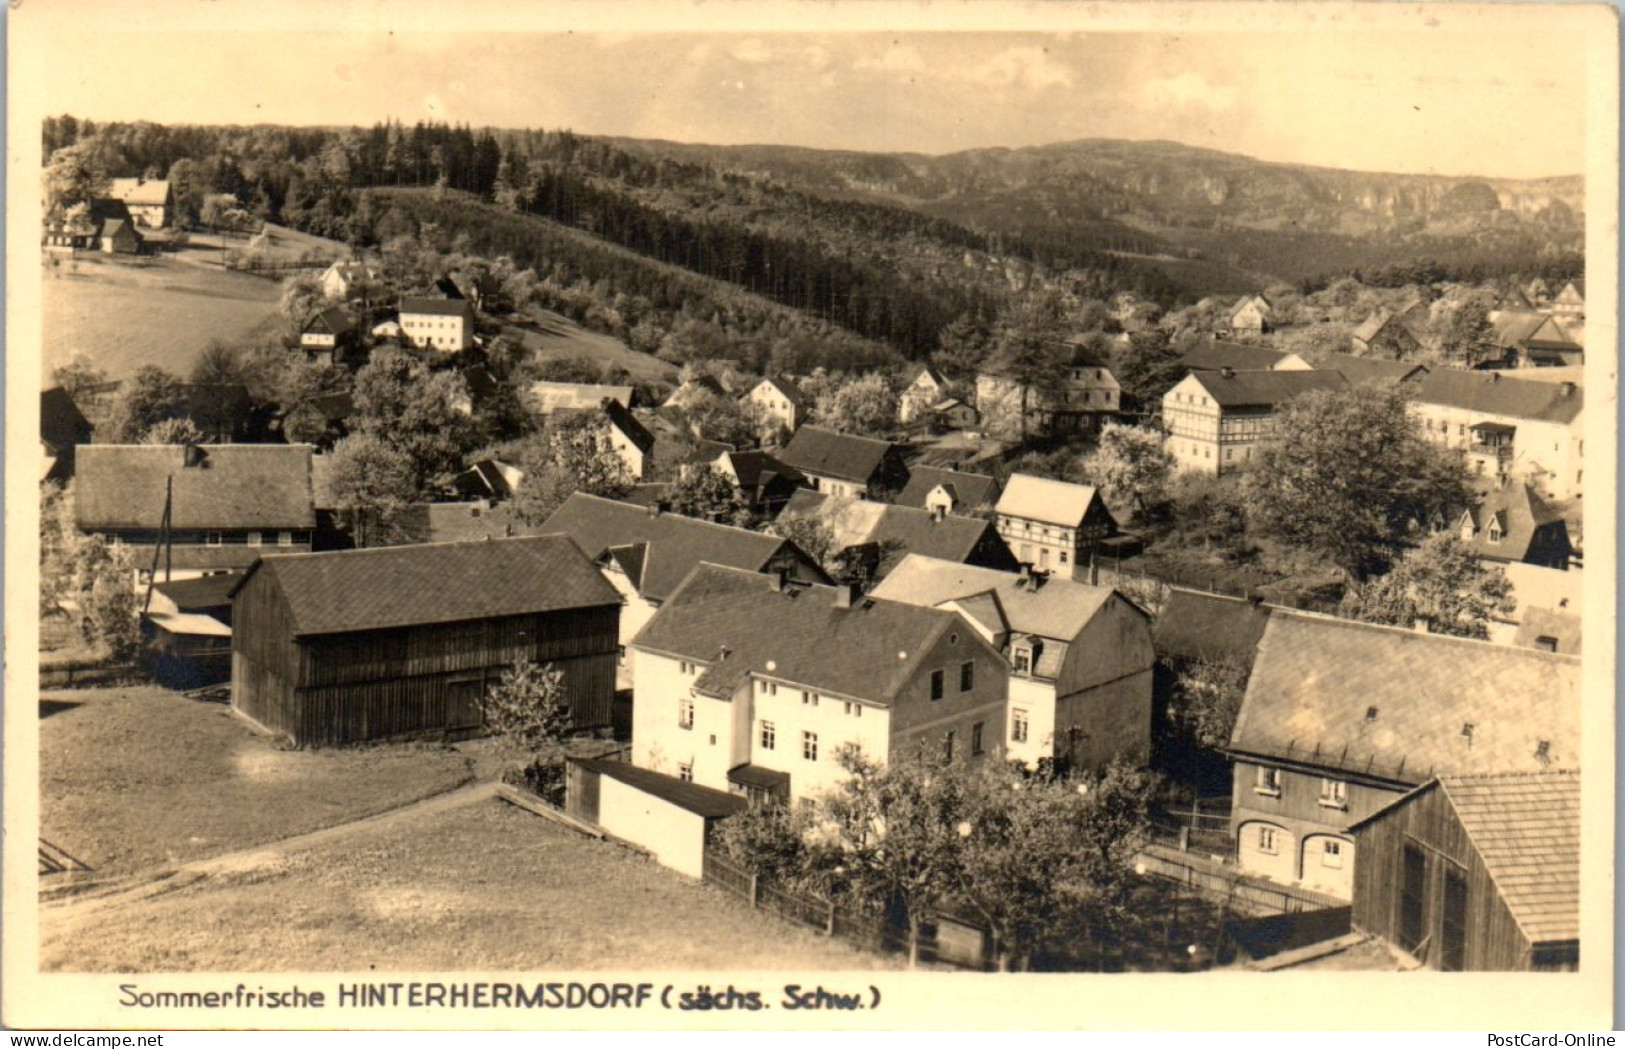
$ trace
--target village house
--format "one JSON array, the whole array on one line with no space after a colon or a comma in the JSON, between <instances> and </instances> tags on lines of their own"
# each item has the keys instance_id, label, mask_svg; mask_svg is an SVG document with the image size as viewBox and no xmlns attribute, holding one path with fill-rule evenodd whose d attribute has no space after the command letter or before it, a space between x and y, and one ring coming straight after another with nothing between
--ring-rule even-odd
<instances>
[{"instance_id":1,"label":"village house","mask_svg":"<svg viewBox=\"0 0 1625 1049\"><path fill-rule=\"evenodd\" d=\"M1355 329L1351 337L1352 354L1358 357L1370 357L1396 361L1410 361L1420 355L1424 348L1420 338L1399 316L1380 307Z\"/></svg>"},{"instance_id":2,"label":"village house","mask_svg":"<svg viewBox=\"0 0 1625 1049\"><path fill-rule=\"evenodd\" d=\"M432 349L446 353L460 352L473 346L475 320L474 309L471 303L460 295L452 297L442 292L441 296L405 296L399 301L398 322L403 336L412 346Z\"/></svg>"},{"instance_id":3,"label":"village house","mask_svg":"<svg viewBox=\"0 0 1625 1049\"><path fill-rule=\"evenodd\" d=\"M1106 421L1117 416L1121 408L1121 385L1108 368L1091 359L1077 347L1071 347L1072 361L1050 381L1028 387L1015 375L1008 360L995 356L976 377L976 407L985 431L1007 437L1022 432L1023 404L1026 412L1026 430L1029 434L1052 435L1096 433Z\"/></svg>"},{"instance_id":4,"label":"village house","mask_svg":"<svg viewBox=\"0 0 1625 1049\"><path fill-rule=\"evenodd\" d=\"M144 588L152 578L155 561L158 582L245 570L265 552L310 551L315 519L310 445L245 444L241 445L87 445L78 449L74 504L77 529L133 551L137 564L135 586Z\"/></svg>"},{"instance_id":5,"label":"village house","mask_svg":"<svg viewBox=\"0 0 1625 1049\"><path fill-rule=\"evenodd\" d=\"M1232 814L1239 870L1349 899L1359 858L1350 828L1435 776L1536 771L1578 767L1579 661L1571 657L1394 627L1374 625L1276 608L1270 613L1227 752L1234 762Z\"/></svg>"},{"instance_id":6,"label":"village house","mask_svg":"<svg viewBox=\"0 0 1625 1049\"><path fill-rule=\"evenodd\" d=\"M466 470L452 479L453 489L466 499L498 502L511 498L518 489L525 476L524 471L514 464L494 457L478 459Z\"/></svg>"},{"instance_id":7,"label":"village house","mask_svg":"<svg viewBox=\"0 0 1625 1049\"><path fill-rule=\"evenodd\" d=\"M1171 587L1155 624L1153 643L1158 657L1177 670L1201 662L1230 663L1250 671L1272 606L1243 597Z\"/></svg>"},{"instance_id":8,"label":"village house","mask_svg":"<svg viewBox=\"0 0 1625 1049\"><path fill-rule=\"evenodd\" d=\"M1075 569L1104 540L1117 534L1118 525L1096 488L1022 474L1011 475L996 506L995 517L998 533L1018 562L1045 573L1053 572L1064 578L1071 577Z\"/></svg>"},{"instance_id":9,"label":"village house","mask_svg":"<svg viewBox=\"0 0 1625 1049\"><path fill-rule=\"evenodd\" d=\"M898 505L931 510L940 508L948 513L965 513L973 511L992 511L1002 490L996 478L984 475L938 467L916 465L911 468L909 480L895 500Z\"/></svg>"},{"instance_id":10,"label":"village house","mask_svg":"<svg viewBox=\"0 0 1625 1049\"><path fill-rule=\"evenodd\" d=\"M1232 308L1226 322L1227 329L1233 334L1251 336L1258 336L1272 330L1274 307L1264 295L1257 294L1242 297Z\"/></svg>"},{"instance_id":11,"label":"village house","mask_svg":"<svg viewBox=\"0 0 1625 1049\"><path fill-rule=\"evenodd\" d=\"M169 180L137 178L115 178L111 180L109 194L111 198L121 201L126 207L136 224L143 227L161 229L171 227L174 205L173 191Z\"/></svg>"},{"instance_id":12,"label":"village house","mask_svg":"<svg viewBox=\"0 0 1625 1049\"><path fill-rule=\"evenodd\" d=\"M749 803L743 796L707 787L620 760L567 757L566 780L566 814L647 850L662 865L697 881L703 877L706 849L719 821L748 809Z\"/></svg>"},{"instance_id":13,"label":"village house","mask_svg":"<svg viewBox=\"0 0 1625 1049\"><path fill-rule=\"evenodd\" d=\"M352 259L334 261L318 278L324 295L331 300L346 302L381 284L381 272L370 262Z\"/></svg>"},{"instance_id":14,"label":"village house","mask_svg":"<svg viewBox=\"0 0 1625 1049\"><path fill-rule=\"evenodd\" d=\"M1437 369L1417 383L1413 402L1425 436L1436 444L1465 451L1472 470L1481 477L1522 477L1551 499L1566 500L1582 494L1584 434L1583 419L1584 391L1574 383L1547 383L1521 379L1499 371L1472 372L1455 369Z\"/></svg>"},{"instance_id":15,"label":"village house","mask_svg":"<svg viewBox=\"0 0 1625 1049\"><path fill-rule=\"evenodd\" d=\"M992 522L986 518L951 515L942 507L926 509L832 496L802 488L785 507L779 519L815 518L829 527L833 550L839 553L848 574L868 582L884 574L885 570L905 553L916 553L953 562L1012 571L1018 566Z\"/></svg>"},{"instance_id":16,"label":"village house","mask_svg":"<svg viewBox=\"0 0 1625 1049\"><path fill-rule=\"evenodd\" d=\"M810 407L807 397L793 381L781 376L761 379L743 398L756 406L766 417L778 420L787 432L795 433L807 418Z\"/></svg>"},{"instance_id":17,"label":"village house","mask_svg":"<svg viewBox=\"0 0 1625 1049\"><path fill-rule=\"evenodd\" d=\"M1552 300L1550 308L1552 313L1567 320L1583 322L1585 318L1585 278L1579 278L1566 283Z\"/></svg>"},{"instance_id":18,"label":"village house","mask_svg":"<svg viewBox=\"0 0 1625 1049\"><path fill-rule=\"evenodd\" d=\"M626 645L669 598L687 574L701 561L758 572L785 572L794 580L825 583L829 579L815 561L785 538L742 529L576 492L542 524L542 534L567 534L595 564L626 605L620 620L620 645Z\"/></svg>"},{"instance_id":19,"label":"village house","mask_svg":"<svg viewBox=\"0 0 1625 1049\"><path fill-rule=\"evenodd\" d=\"M753 802L800 802L830 789L846 778L838 757L848 744L881 761L917 754L953 762L1003 761L1008 670L1003 656L960 614L861 596L851 587L796 583L779 575L706 564L695 568L634 641L633 764L687 782L749 796Z\"/></svg>"},{"instance_id":20,"label":"village house","mask_svg":"<svg viewBox=\"0 0 1625 1049\"><path fill-rule=\"evenodd\" d=\"M728 479L734 487L739 500L753 512L775 517L799 490L804 490L805 476L769 452L752 450L745 451L723 450L710 463L710 468Z\"/></svg>"},{"instance_id":21,"label":"village house","mask_svg":"<svg viewBox=\"0 0 1625 1049\"><path fill-rule=\"evenodd\" d=\"M1481 502L1463 513L1457 524L1458 537L1483 561L1498 563L1520 562L1558 570L1567 570L1573 552L1566 521L1522 481L1511 480L1489 489Z\"/></svg>"},{"instance_id":22,"label":"village house","mask_svg":"<svg viewBox=\"0 0 1625 1049\"><path fill-rule=\"evenodd\" d=\"M605 400L614 400L626 409L631 407L632 387L627 385L592 384L545 381L536 381L529 388L529 394L535 413L545 418L557 411L590 410L600 407Z\"/></svg>"},{"instance_id":23,"label":"village house","mask_svg":"<svg viewBox=\"0 0 1625 1049\"><path fill-rule=\"evenodd\" d=\"M810 425L801 427L778 456L781 461L804 474L814 490L831 496L858 499L890 499L907 484L908 469L899 447L886 441L844 433Z\"/></svg>"},{"instance_id":24,"label":"village house","mask_svg":"<svg viewBox=\"0 0 1625 1049\"><path fill-rule=\"evenodd\" d=\"M662 403L661 408L685 410L703 401L708 397L723 397L727 395L720 381L711 375L703 372L685 372L680 384Z\"/></svg>"},{"instance_id":25,"label":"village house","mask_svg":"<svg viewBox=\"0 0 1625 1049\"><path fill-rule=\"evenodd\" d=\"M1380 937L1417 957L1428 968L1445 971L1524 971L1571 972L1578 969L1580 945L1579 895L1580 889L1581 781L1578 770L1549 769L1500 773L1441 775L1350 827L1361 861L1355 872L1351 921L1354 928Z\"/></svg>"},{"instance_id":26,"label":"village house","mask_svg":"<svg viewBox=\"0 0 1625 1049\"><path fill-rule=\"evenodd\" d=\"M1005 741L1007 757L1035 768L1040 759L1055 759L1073 769L1098 771L1117 757L1144 764L1151 747L1154 656L1149 615L1113 589L1029 572L1001 572L910 553L871 594L873 598L959 612L985 640L1004 655L1010 670Z\"/></svg>"},{"instance_id":27,"label":"village house","mask_svg":"<svg viewBox=\"0 0 1625 1049\"><path fill-rule=\"evenodd\" d=\"M1509 614L1496 617L1489 625L1489 638L1498 643L1530 647L1568 655L1580 655L1582 640L1581 604L1583 591L1583 571L1578 568L1563 570L1521 562L1509 562L1500 566L1512 585L1514 605Z\"/></svg>"},{"instance_id":28,"label":"village house","mask_svg":"<svg viewBox=\"0 0 1625 1049\"><path fill-rule=\"evenodd\" d=\"M1486 363L1521 369L1572 366L1583 364L1584 348L1552 316L1537 312L1509 312L1498 312L1491 317L1497 345L1502 353L1501 359Z\"/></svg>"},{"instance_id":29,"label":"village house","mask_svg":"<svg viewBox=\"0 0 1625 1049\"><path fill-rule=\"evenodd\" d=\"M78 446L90 443L94 428L62 386L55 386L41 392L40 420L43 480L61 482L71 479L75 473L76 450Z\"/></svg>"},{"instance_id":30,"label":"village house","mask_svg":"<svg viewBox=\"0 0 1625 1049\"><path fill-rule=\"evenodd\" d=\"M358 329L355 317L342 307L334 306L318 312L303 327L299 340L300 347L311 361L331 367L342 362L357 345Z\"/></svg>"},{"instance_id":31,"label":"village house","mask_svg":"<svg viewBox=\"0 0 1625 1049\"><path fill-rule=\"evenodd\" d=\"M145 241L125 204L117 199L97 198L89 201L81 214L72 218L62 212L53 215L46 223L44 239L47 249L96 251L106 254L138 254L144 249Z\"/></svg>"},{"instance_id":32,"label":"village house","mask_svg":"<svg viewBox=\"0 0 1625 1049\"><path fill-rule=\"evenodd\" d=\"M941 402L947 397L948 381L934 368L928 364L918 363L904 374L898 401L898 421L906 426L926 416L933 406Z\"/></svg>"},{"instance_id":33,"label":"village house","mask_svg":"<svg viewBox=\"0 0 1625 1049\"><path fill-rule=\"evenodd\" d=\"M634 481L643 481L653 464L655 438L630 411L617 400L605 399L600 409L606 421L606 434L607 446L621 461Z\"/></svg>"},{"instance_id":34,"label":"village house","mask_svg":"<svg viewBox=\"0 0 1625 1049\"><path fill-rule=\"evenodd\" d=\"M1384 386L1399 386L1416 383L1431 370L1428 366L1415 361L1391 360L1374 357L1360 357L1347 354L1329 354L1320 359L1320 370L1340 373L1351 385Z\"/></svg>"},{"instance_id":35,"label":"village house","mask_svg":"<svg viewBox=\"0 0 1625 1049\"><path fill-rule=\"evenodd\" d=\"M924 414L928 429L935 433L958 430L967 430L975 428L982 417L975 407L958 398L950 397L929 406Z\"/></svg>"},{"instance_id":36,"label":"village house","mask_svg":"<svg viewBox=\"0 0 1625 1049\"><path fill-rule=\"evenodd\" d=\"M1225 369L1217 372L1192 372L1166 393L1162 401L1162 416L1167 448L1180 472L1199 472L1216 476L1236 469L1252 459L1254 450L1270 431L1276 410L1293 398L1313 390L1343 389L1348 383L1337 371L1237 371Z\"/></svg>"},{"instance_id":37,"label":"village house","mask_svg":"<svg viewBox=\"0 0 1625 1049\"><path fill-rule=\"evenodd\" d=\"M232 621L230 593L241 576L230 574L155 583L146 601L140 625L147 648L146 655L156 679L168 687L186 689L227 682L230 678L231 625Z\"/></svg>"},{"instance_id":38,"label":"village house","mask_svg":"<svg viewBox=\"0 0 1625 1049\"><path fill-rule=\"evenodd\" d=\"M479 699L518 661L549 665L561 672L573 730L602 730L611 726L620 598L568 537L545 536L268 557L259 561L233 589L232 705L239 714L298 745L335 745L412 736L478 733L483 726Z\"/></svg>"},{"instance_id":39,"label":"village house","mask_svg":"<svg viewBox=\"0 0 1625 1049\"><path fill-rule=\"evenodd\" d=\"M1277 351L1261 345L1203 339L1182 355L1177 364L1187 372L1232 370L1239 371L1268 370L1291 371L1309 371L1314 367L1296 353Z\"/></svg>"},{"instance_id":40,"label":"village house","mask_svg":"<svg viewBox=\"0 0 1625 1049\"><path fill-rule=\"evenodd\" d=\"M1522 289L1525 297L1535 308L1543 308L1550 305L1552 294L1550 287L1544 279L1537 277L1532 280Z\"/></svg>"}]
</instances>

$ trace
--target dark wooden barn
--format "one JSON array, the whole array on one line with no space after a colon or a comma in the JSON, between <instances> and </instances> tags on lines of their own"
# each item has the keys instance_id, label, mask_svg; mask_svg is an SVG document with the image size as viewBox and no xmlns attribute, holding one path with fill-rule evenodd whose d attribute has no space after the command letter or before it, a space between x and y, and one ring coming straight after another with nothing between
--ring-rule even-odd
<instances>
[{"instance_id":1,"label":"dark wooden barn","mask_svg":"<svg viewBox=\"0 0 1625 1049\"><path fill-rule=\"evenodd\" d=\"M1430 968L1452 971L1574 971L1579 959L1580 773L1546 772L1444 776L1428 782L1351 828L1360 860L1355 869L1352 923L1409 951Z\"/></svg>"},{"instance_id":2,"label":"dark wooden barn","mask_svg":"<svg viewBox=\"0 0 1625 1049\"><path fill-rule=\"evenodd\" d=\"M520 659L552 664L562 671L575 729L599 729L611 725L620 598L581 551L563 535L264 557L233 590L232 701L237 712L301 745L332 745L427 734L476 733L481 727L478 699L503 671Z\"/></svg>"}]
</instances>

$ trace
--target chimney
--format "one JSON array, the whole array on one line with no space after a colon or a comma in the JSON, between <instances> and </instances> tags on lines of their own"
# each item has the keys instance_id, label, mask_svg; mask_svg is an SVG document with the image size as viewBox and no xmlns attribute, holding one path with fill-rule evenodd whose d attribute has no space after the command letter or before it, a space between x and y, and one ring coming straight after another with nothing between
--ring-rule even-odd
<instances>
[{"instance_id":1,"label":"chimney","mask_svg":"<svg viewBox=\"0 0 1625 1049\"><path fill-rule=\"evenodd\" d=\"M1431 633L1431 625L1429 619L1425 617L1416 617L1413 622L1413 629L1417 632L1423 634Z\"/></svg>"},{"instance_id":2,"label":"chimney","mask_svg":"<svg viewBox=\"0 0 1625 1049\"><path fill-rule=\"evenodd\" d=\"M1234 379L1236 373L1234 368L1227 366L1225 366L1220 368L1220 373L1223 378L1230 379Z\"/></svg>"},{"instance_id":3,"label":"chimney","mask_svg":"<svg viewBox=\"0 0 1625 1049\"><path fill-rule=\"evenodd\" d=\"M1030 578L1032 567L1031 563L1027 562L1020 562L1018 572L1020 580L1024 583Z\"/></svg>"},{"instance_id":4,"label":"chimney","mask_svg":"<svg viewBox=\"0 0 1625 1049\"><path fill-rule=\"evenodd\" d=\"M932 520L935 522L941 522L945 519L946 511L946 507L939 503L931 507Z\"/></svg>"},{"instance_id":5,"label":"chimney","mask_svg":"<svg viewBox=\"0 0 1625 1049\"><path fill-rule=\"evenodd\" d=\"M780 566L773 569L770 573L770 580L773 591L778 592L782 592L786 589L788 571L784 566Z\"/></svg>"},{"instance_id":6,"label":"chimney","mask_svg":"<svg viewBox=\"0 0 1625 1049\"><path fill-rule=\"evenodd\" d=\"M834 606L838 609L851 609L857 596L858 584L840 583L835 586L834 599Z\"/></svg>"},{"instance_id":7,"label":"chimney","mask_svg":"<svg viewBox=\"0 0 1625 1049\"><path fill-rule=\"evenodd\" d=\"M1565 398L1573 396L1577 391L1578 388L1576 383L1567 381L1560 384L1559 388L1561 392L1561 396Z\"/></svg>"}]
</instances>

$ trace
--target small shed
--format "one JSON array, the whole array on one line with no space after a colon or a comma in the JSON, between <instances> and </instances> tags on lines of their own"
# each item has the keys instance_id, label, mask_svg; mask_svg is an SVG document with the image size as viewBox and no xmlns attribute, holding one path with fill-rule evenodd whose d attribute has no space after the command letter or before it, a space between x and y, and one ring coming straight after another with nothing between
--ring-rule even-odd
<instances>
[{"instance_id":1,"label":"small shed","mask_svg":"<svg viewBox=\"0 0 1625 1049\"><path fill-rule=\"evenodd\" d=\"M567 776L567 811L578 818L599 824L605 831L649 850L662 865L696 879L702 878L705 846L716 823L749 807L746 798L622 762L597 759L570 758Z\"/></svg>"},{"instance_id":2,"label":"small shed","mask_svg":"<svg viewBox=\"0 0 1625 1049\"><path fill-rule=\"evenodd\" d=\"M1554 771L1444 776L1429 781L1351 827L1360 861L1355 868L1353 926L1380 936L1417 956L1429 968L1452 971L1573 971L1579 963L1580 772Z\"/></svg>"}]
</instances>

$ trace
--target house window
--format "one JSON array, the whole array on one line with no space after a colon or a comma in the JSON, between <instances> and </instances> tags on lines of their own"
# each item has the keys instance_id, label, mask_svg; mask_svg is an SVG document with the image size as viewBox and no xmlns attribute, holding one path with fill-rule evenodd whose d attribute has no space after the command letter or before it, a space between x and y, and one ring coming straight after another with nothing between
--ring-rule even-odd
<instances>
[{"instance_id":1,"label":"house window","mask_svg":"<svg viewBox=\"0 0 1625 1049\"><path fill-rule=\"evenodd\" d=\"M1012 742L1023 743L1028 740L1029 726L1029 716L1027 711L1023 709L1012 709L1011 738Z\"/></svg>"},{"instance_id":2,"label":"house window","mask_svg":"<svg viewBox=\"0 0 1625 1049\"><path fill-rule=\"evenodd\" d=\"M1323 778L1321 784L1319 805L1340 809L1347 809L1346 783L1338 780Z\"/></svg>"},{"instance_id":3,"label":"house window","mask_svg":"<svg viewBox=\"0 0 1625 1049\"><path fill-rule=\"evenodd\" d=\"M760 745L763 750L774 750L776 746L776 727L774 722L764 720L760 724Z\"/></svg>"},{"instance_id":4,"label":"house window","mask_svg":"<svg viewBox=\"0 0 1625 1049\"><path fill-rule=\"evenodd\" d=\"M221 532L208 532L206 535L206 545L211 546L221 546L223 542L223 537Z\"/></svg>"},{"instance_id":5,"label":"house window","mask_svg":"<svg viewBox=\"0 0 1625 1049\"><path fill-rule=\"evenodd\" d=\"M1281 772L1277 768L1261 766L1257 768L1255 787L1255 793L1277 796L1281 794Z\"/></svg>"},{"instance_id":6,"label":"house window","mask_svg":"<svg viewBox=\"0 0 1625 1049\"><path fill-rule=\"evenodd\" d=\"M983 735L984 723L978 722L972 725L971 751L972 755L980 755L984 753L983 740Z\"/></svg>"},{"instance_id":7,"label":"house window","mask_svg":"<svg viewBox=\"0 0 1625 1049\"><path fill-rule=\"evenodd\" d=\"M1555 653L1558 649L1558 642L1557 638L1549 636L1541 636L1536 639L1535 647L1542 650Z\"/></svg>"},{"instance_id":8,"label":"house window","mask_svg":"<svg viewBox=\"0 0 1625 1049\"><path fill-rule=\"evenodd\" d=\"M1025 676L1031 674L1032 656L1030 648L1023 645L1012 649L1012 662L1015 673Z\"/></svg>"},{"instance_id":9,"label":"house window","mask_svg":"<svg viewBox=\"0 0 1625 1049\"><path fill-rule=\"evenodd\" d=\"M1260 827L1258 834L1258 851L1269 854L1276 854L1277 848L1276 829L1271 827Z\"/></svg>"},{"instance_id":10,"label":"house window","mask_svg":"<svg viewBox=\"0 0 1625 1049\"><path fill-rule=\"evenodd\" d=\"M930 699L934 701L942 699L944 694L944 672L939 669L932 672L930 680Z\"/></svg>"},{"instance_id":11,"label":"house window","mask_svg":"<svg viewBox=\"0 0 1625 1049\"><path fill-rule=\"evenodd\" d=\"M946 733L944 747L944 760L950 762L954 759L955 741L956 734L954 730L950 730Z\"/></svg>"},{"instance_id":12,"label":"house window","mask_svg":"<svg viewBox=\"0 0 1625 1049\"><path fill-rule=\"evenodd\" d=\"M1068 551L1062 550L1059 554L1059 563L1063 565L1068 564Z\"/></svg>"},{"instance_id":13,"label":"house window","mask_svg":"<svg viewBox=\"0 0 1625 1049\"><path fill-rule=\"evenodd\" d=\"M1493 544L1501 543L1502 533L1498 523L1492 522L1487 533L1489 542Z\"/></svg>"},{"instance_id":14,"label":"house window","mask_svg":"<svg viewBox=\"0 0 1625 1049\"><path fill-rule=\"evenodd\" d=\"M679 670L681 675L691 675L694 671L694 665L685 661L680 661L679 666Z\"/></svg>"},{"instance_id":15,"label":"house window","mask_svg":"<svg viewBox=\"0 0 1625 1049\"><path fill-rule=\"evenodd\" d=\"M974 686L974 672L975 666L973 661L968 661L961 664L959 687L960 692L967 692L972 690Z\"/></svg>"},{"instance_id":16,"label":"house window","mask_svg":"<svg viewBox=\"0 0 1625 1049\"><path fill-rule=\"evenodd\" d=\"M810 691L804 691L800 694L803 705L810 705L816 707L818 704L818 696Z\"/></svg>"},{"instance_id":17,"label":"house window","mask_svg":"<svg viewBox=\"0 0 1625 1049\"><path fill-rule=\"evenodd\" d=\"M809 761L816 761L818 757L818 737L816 733L803 730L802 739L803 759Z\"/></svg>"},{"instance_id":18,"label":"house window","mask_svg":"<svg viewBox=\"0 0 1625 1049\"><path fill-rule=\"evenodd\" d=\"M691 761L678 764L678 778L684 782L693 782L693 763Z\"/></svg>"},{"instance_id":19,"label":"house window","mask_svg":"<svg viewBox=\"0 0 1625 1049\"><path fill-rule=\"evenodd\" d=\"M1343 856L1341 848L1342 842L1337 840L1326 840L1323 845L1321 860L1322 866L1333 869L1341 869L1343 865Z\"/></svg>"},{"instance_id":20,"label":"house window","mask_svg":"<svg viewBox=\"0 0 1625 1049\"><path fill-rule=\"evenodd\" d=\"M246 541L249 546L254 547L262 546L262 533L257 531L251 531L247 533Z\"/></svg>"},{"instance_id":21,"label":"house window","mask_svg":"<svg viewBox=\"0 0 1625 1049\"><path fill-rule=\"evenodd\" d=\"M694 723L694 702L690 699L680 699L679 703L678 716L678 728L686 730L692 730Z\"/></svg>"},{"instance_id":22,"label":"house window","mask_svg":"<svg viewBox=\"0 0 1625 1049\"><path fill-rule=\"evenodd\" d=\"M278 534L278 545L284 547L293 545L293 533L289 531L280 531Z\"/></svg>"}]
</instances>

